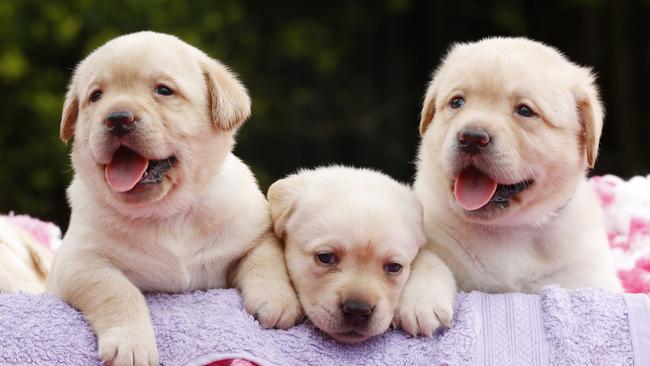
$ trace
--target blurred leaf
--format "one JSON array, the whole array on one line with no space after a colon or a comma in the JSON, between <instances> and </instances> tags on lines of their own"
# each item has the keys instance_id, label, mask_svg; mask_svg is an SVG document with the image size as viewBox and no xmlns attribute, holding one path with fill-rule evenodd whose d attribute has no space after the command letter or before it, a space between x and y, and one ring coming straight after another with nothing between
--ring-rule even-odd
<instances>
[{"instance_id":1,"label":"blurred leaf","mask_svg":"<svg viewBox=\"0 0 650 366\"><path fill-rule=\"evenodd\" d=\"M29 70L29 66L28 62L19 49L10 49L4 51L0 56L0 78L4 79L4 81L11 82L21 78Z\"/></svg>"}]
</instances>

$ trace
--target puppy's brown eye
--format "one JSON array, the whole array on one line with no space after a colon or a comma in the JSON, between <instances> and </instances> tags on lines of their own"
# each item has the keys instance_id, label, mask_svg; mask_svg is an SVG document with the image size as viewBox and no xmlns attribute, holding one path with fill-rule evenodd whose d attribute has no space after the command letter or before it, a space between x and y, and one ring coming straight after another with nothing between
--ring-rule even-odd
<instances>
[{"instance_id":1,"label":"puppy's brown eye","mask_svg":"<svg viewBox=\"0 0 650 366\"><path fill-rule=\"evenodd\" d=\"M320 252L322 253L317 253L315 257L316 257L317 262L327 265L332 265L336 264L336 257L333 253L327 252Z\"/></svg>"},{"instance_id":2,"label":"puppy's brown eye","mask_svg":"<svg viewBox=\"0 0 650 366\"><path fill-rule=\"evenodd\" d=\"M170 96L174 94L174 91L170 88L165 85L160 84L155 87L154 90L155 93L164 96Z\"/></svg>"},{"instance_id":3,"label":"puppy's brown eye","mask_svg":"<svg viewBox=\"0 0 650 366\"><path fill-rule=\"evenodd\" d=\"M449 104L452 109L457 109L463 106L465 102L464 98L460 97L453 97Z\"/></svg>"},{"instance_id":4,"label":"puppy's brown eye","mask_svg":"<svg viewBox=\"0 0 650 366\"><path fill-rule=\"evenodd\" d=\"M100 99L103 94L104 93L100 90L96 90L92 92L89 99L91 103L95 103L96 102Z\"/></svg>"},{"instance_id":5,"label":"puppy's brown eye","mask_svg":"<svg viewBox=\"0 0 650 366\"><path fill-rule=\"evenodd\" d=\"M532 110L531 108L524 104L520 104L515 108L515 112L521 116L524 117L531 117L535 116L535 114Z\"/></svg>"},{"instance_id":6,"label":"puppy's brown eye","mask_svg":"<svg viewBox=\"0 0 650 366\"><path fill-rule=\"evenodd\" d=\"M384 270L387 274L394 275L400 273L403 267L401 264L397 263L389 263L384 265Z\"/></svg>"}]
</instances>

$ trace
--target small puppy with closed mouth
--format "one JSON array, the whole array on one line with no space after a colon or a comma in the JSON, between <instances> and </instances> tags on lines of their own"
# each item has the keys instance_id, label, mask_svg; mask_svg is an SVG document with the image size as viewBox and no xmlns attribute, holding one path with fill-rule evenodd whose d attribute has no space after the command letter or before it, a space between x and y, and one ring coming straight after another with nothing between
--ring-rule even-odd
<instances>
[{"instance_id":1,"label":"small puppy with closed mouth","mask_svg":"<svg viewBox=\"0 0 650 366\"><path fill-rule=\"evenodd\" d=\"M49 280L49 290L82 311L97 334L100 359L113 365L153 365L158 363L158 350L146 302L141 292L179 292L236 286L242 293L244 305L266 327L289 328L302 317L302 310L287 273L281 246L273 234L267 203L248 167L232 153L235 132L250 114L250 100L245 88L227 67L174 36L151 32L139 32L115 38L93 52L77 66L66 96L61 123L61 138L66 142L74 138L71 156L75 174L67 193L72 210L70 225L55 259Z\"/></svg>"},{"instance_id":2,"label":"small puppy with closed mouth","mask_svg":"<svg viewBox=\"0 0 650 366\"><path fill-rule=\"evenodd\" d=\"M414 189L423 206L427 248L439 254L452 270L460 288L465 291L478 290L490 292L536 292L546 285L555 284L567 288L598 287L614 291L622 290L611 261L601 210L596 197L585 177L587 170L595 165L603 122L603 110L591 70L574 64L555 49L538 42L522 38L489 38L474 43L458 44L451 49L435 73L426 93L420 124L421 141ZM418 268L414 268L411 276L417 276Z\"/></svg>"},{"instance_id":3,"label":"small puppy with closed mouth","mask_svg":"<svg viewBox=\"0 0 650 366\"><path fill-rule=\"evenodd\" d=\"M412 263L425 241L422 229L422 209L410 188L378 172L366 169L332 166L298 172L274 183L267 193L276 235L284 239L286 260L289 272L306 314L315 326L339 341L349 343L360 342L386 331L395 317L402 290L406 284ZM418 284L423 290L446 291L441 298L452 299L456 288L448 284L454 280L449 269L436 257L434 261L440 277L428 278L425 284ZM434 312L439 312L447 322L451 319L452 302L430 307L432 318L436 319ZM417 314L407 314L405 307L403 325L416 328ZM437 329L439 323L428 325ZM441 289L436 283L446 286Z\"/></svg>"}]
</instances>

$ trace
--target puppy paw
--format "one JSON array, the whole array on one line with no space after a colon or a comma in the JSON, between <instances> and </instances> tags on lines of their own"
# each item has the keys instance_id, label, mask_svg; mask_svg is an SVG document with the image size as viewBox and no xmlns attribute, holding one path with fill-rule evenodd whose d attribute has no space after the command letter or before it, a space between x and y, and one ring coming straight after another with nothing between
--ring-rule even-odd
<instances>
[{"instance_id":1,"label":"puppy paw","mask_svg":"<svg viewBox=\"0 0 650 366\"><path fill-rule=\"evenodd\" d=\"M430 337L439 327L450 327L453 316L453 297L445 296L436 296L430 293L426 294L421 293L412 295L404 294L395 312L394 321L395 325L401 327L404 331L413 336L421 335Z\"/></svg>"},{"instance_id":2,"label":"puppy paw","mask_svg":"<svg viewBox=\"0 0 650 366\"><path fill-rule=\"evenodd\" d=\"M98 345L100 358L106 365L117 366L149 366L158 365L159 357L154 334L152 329L147 330L137 329L127 326L119 326L108 329L105 333L98 337Z\"/></svg>"},{"instance_id":3,"label":"puppy paw","mask_svg":"<svg viewBox=\"0 0 650 366\"><path fill-rule=\"evenodd\" d=\"M295 292L289 284L268 283L267 281L259 281L258 283L250 284L242 293L245 310L256 317L260 324L265 328L277 328L286 330L294 326L301 320L304 315L303 309Z\"/></svg>"}]
</instances>

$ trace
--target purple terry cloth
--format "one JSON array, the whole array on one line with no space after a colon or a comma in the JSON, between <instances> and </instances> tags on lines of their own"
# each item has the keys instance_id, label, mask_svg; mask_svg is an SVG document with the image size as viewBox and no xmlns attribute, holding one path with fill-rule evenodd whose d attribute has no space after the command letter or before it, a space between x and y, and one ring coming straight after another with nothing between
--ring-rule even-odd
<instances>
[{"instance_id":1,"label":"purple terry cloth","mask_svg":"<svg viewBox=\"0 0 650 366\"><path fill-rule=\"evenodd\" d=\"M472 365L473 317L466 294L459 294L455 309L456 317L452 329L436 333L433 338L413 338L396 329L358 345L344 345L336 342L307 322L289 330L263 330L253 317L244 312L240 296L236 290L211 290L184 294L155 294L147 295L162 365L197 365L228 358L239 358L251 360L262 366L277 365ZM81 314L52 295L0 294L0 365L100 365L97 355L97 344L93 333Z\"/></svg>"},{"instance_id":2,"label":"purple terry cloth","mask_svg":"<svg viewBox=\"0 0 650 366\"><path fill-rule=\"evenodd\" d=\"M431 338L413 338L396 329L358 345L344 345L336 342L306 322L287 331L261 329L255 319L243 311L240 297L236 290L214 290L177 295L161 294L147 295L162 365L201 365L222 359L237 358L248 359L262 366L283 365L530 365L562 364L624 365L630 360L645 366L650 357L650 299L642 295L611 294L597 290L568 291L557 288L548 288L540 295L507 294L489 295L477 292L457 295L453 327L437 333ZM96 339L80 313L52 295L0 294L0 365L98 365Z\"/></svg>"},{"instance_id":3,"label":"purple terry cloth","mask_svg":"<svg viewBox=\"0 0 650 366\"><path fill-rule=\"evenodd\" d=\"M633 365L637 364L634 351L643 353L643 350L633 349L633 338L638 342L645 343L645 348L650 347L650 339L641 340L637 339L641 334L631 334L629 313L624 296L596 289L585 289L570 291L554 286L544 288L541 293L541 301L545 330L550 347L550 365ZM650 317L645 313L645 320L638 320L639 325L650 322Z\"/></svg>"}]
</instances>

